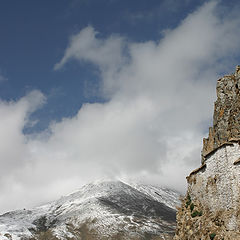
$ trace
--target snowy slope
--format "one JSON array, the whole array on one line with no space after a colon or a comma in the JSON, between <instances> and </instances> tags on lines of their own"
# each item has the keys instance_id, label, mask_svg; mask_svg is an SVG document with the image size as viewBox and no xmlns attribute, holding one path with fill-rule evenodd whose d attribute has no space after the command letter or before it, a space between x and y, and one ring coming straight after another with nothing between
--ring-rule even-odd
<instances>
[{"instance_id":1,"label":"snowy slope","mask_svg":"<svg viewBox=\"0 0 240 240\"><path fill-rule=\"evenodd\" d=\"M42 233L54 235L59 239L88 239L82 234L93 234L106 237L106 239L111 239L111 236L120 232L125 236L129 234L133 236L146 234L161 235L168 234L172 235L175 227L175 207L179 202L179 194L170 190L152 186L139 184L128 184L118 181L107 181L103 182L98 182L86 185L79 190L56 201L30 210L22 210L10 212L0 216L0 240L17 240L30 238L37 239ZM100 239L98 237L91 239ZM130 237L125 239L132 239Z\"/></svg>"}]
</instances>

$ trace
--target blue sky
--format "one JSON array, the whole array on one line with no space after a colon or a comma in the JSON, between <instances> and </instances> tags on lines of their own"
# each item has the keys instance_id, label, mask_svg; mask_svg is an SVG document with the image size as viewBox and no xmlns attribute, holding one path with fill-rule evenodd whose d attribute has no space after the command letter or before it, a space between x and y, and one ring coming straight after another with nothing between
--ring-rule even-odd
<instances>
[{"instance_id":1,"label":"blue sky","mask_svg":"<svg viewBox=\"0 0 240 240\"><path fill-rule=\"evenodd\" d=\"M120 179L126 181L139 181L169 187L184 192L186 187L185 177L200 164L200 155L203 137L207 135L208 128L212 123L212 119L216 82L219 77L234 72L235 68L240 62L240 22L238 1L207 1L187 0L183 1L171 0L158 1L152 0L90 0L12 1L1 2L0 13L1 34L0 43L0 188L0 212L21 208L31 207L57 198L74 190L89 182L99 179Z\"/></svg>"},{"instance_id":2,"label":"blue sky","mask_svg":"<svg viewBox=\"0 0 240 240\"><path fill-rule=\"evenodd\" d=\"M111 34L118 34L124 36L130 41L144 42L150 40L159 41L163 30L176 27L184 17L202 3L202 1L175 1L143 0L137 1L114 0L88 1L82 0L32 1L10 1L1 2L0 15L1 38L0 53L0 65L1 75L8 80L1 83L0 93L1 99L8 100L15 100L20 98L33 89L37 89L43 92L48 98L47 103L39 110L32 115L32 118L37 118L38 122L32 129L25 129L26 132L39 131L47 127L50 121L55 120L59 120L63 117L72 116L77 112L83 103L88 102L105 101L105 98L98 91L99 78L96 68L91 64L77 64L73 61L61 71L54 71L53 66L61 58L71 36L77 33L86 26L91 25L99 32L99 37L105 37Z\"/></svg>"}]
</instances>

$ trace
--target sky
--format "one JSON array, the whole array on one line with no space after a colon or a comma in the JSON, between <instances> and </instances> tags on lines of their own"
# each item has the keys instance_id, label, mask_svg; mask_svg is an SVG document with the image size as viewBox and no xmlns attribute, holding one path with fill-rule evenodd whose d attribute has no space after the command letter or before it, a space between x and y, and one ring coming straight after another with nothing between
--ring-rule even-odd
<instances>
[{"instance_id":1,"label":"sky","mask_svg":"<svg viewBox=\"0 0 240 240\"><path fill-rule=\"evenodd\" d=\"M240 62L240 21L238 1L168 0L55 0L49 1L9 0L0 3L0 151L0 213L16 209L29 208L56 199L77 189L87 183L100 179L119 179L125 181L138 181L168 187L184 193L186 189L186 176L200 165L202 138L207 136L208 128L212 123L213 108L216 97L215 88L217 79L225 74L232 73Z\"/></svg>"}]
</instances>

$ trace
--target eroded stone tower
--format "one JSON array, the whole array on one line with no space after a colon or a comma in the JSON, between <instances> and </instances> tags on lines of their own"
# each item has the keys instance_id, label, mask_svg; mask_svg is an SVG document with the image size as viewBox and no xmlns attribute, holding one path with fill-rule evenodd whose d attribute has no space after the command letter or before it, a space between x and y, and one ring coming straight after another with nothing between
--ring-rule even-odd
<instances>
[{"instance_id":1,"label":"eroded stone tower","mask_svg":"<svg viewBox=\"0 0 240 240\"><path fill-rule=\"evenodd\" d=\"M203 139L202 160L204 162L208 154L217 149L223 144L232 140L240 140L240 93L239 95L240 87L240 66L237 66L235 74L225 76L217 81L217 99L215 103L213 121L213 127L209 127L209 137Z\"/></svg>"},{"instance_id":2,"label":"eroded stone tower","mask_svg":"<svg viewBox=\"0 0 240 240\"><path fill-rule=\"evenodd\" d=\"M236 240L240 239L240 145L240 85L240 68L238 65L234 74L225 76L217 81L217 99L215 103L213 121L213 127L209 127L209 138L203 139L202 160L202 165L191 173L187 178L188 184L188 189L187 194L183 201L182 205L178 212L177 219L177 228L174 240L203 240L207 239L214 240L232 239Z\"/></svg>"}]
</instances>

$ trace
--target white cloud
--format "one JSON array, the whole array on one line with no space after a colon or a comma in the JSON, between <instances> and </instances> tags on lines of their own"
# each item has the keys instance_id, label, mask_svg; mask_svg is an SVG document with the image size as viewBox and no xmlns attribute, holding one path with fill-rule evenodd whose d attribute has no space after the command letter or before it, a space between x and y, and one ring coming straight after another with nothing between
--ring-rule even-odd
<instances>
[{"instance_id":1,"label":"white cloud","mask_svg":"<svg viewBox=\"0 0 240 240\"><path fill-rule=\"evenodd\" d=\"M79 34L72 36L70 42L70 46L66 50L64 56L60 63L55 64L55 71L62 67L65 63L71 59L77 58L79 60L92 62L95 64L99 65L103 68L115 68L117 64L121 65L121 57L120 59L122 49L122 45L123 39L120 37L112 36L105 40L98 39L96 38L97 32L93 29L94 28L90 26L83 29Z\"/></svg>"},{"instance_id":2,"label":"white cloud","mask_svg":"<svg viewBox=\"0 0 240 240\"><path fill-rule=\"evenodd\" d=\"M18 193L19 189L22 183L17 177L17 173L23 169L28 166L31 156L28 147L26 143L26 139L22 132L23 128L27 123L29 114L34 111L44 103L45 98L41 92L37 91L32 91L24 97L16 102L11 101L11 102L0 101L0 113L1 117L0 122L0 162L1 166L0 171L0 184L2 193L0 199L1 210L11 208L9 207L14 207L14 201L17 206ZM25 192L27 186L22 186L23 191ZM22 198L23 199L19 199L19 203L26 201Z\"/></svg>"},{"instance_id":3,"label":"white cloud","mask_svg":"<svg viewBox=\"0 0 240 240\"><path fill-rule=\"evenodd\" d=\"M71 37L69 46L66 50L63 58L59 63L55 64L54 69L58 70L69 61L73 59L77 59L81 62L90 62L100 67L101 72L104 76L104 80L107 85L105 88L112 88L112 80L124 64L127 59L121 54L126 46L126 43L122 37L115 35L113 35L106 39L105 40L97 38L96 37L98 33L90 26L88 26L78 33L78 34Z\"/></svg>"},{"instance_id":4,"label":"white cloud","mask_svg":"<svg viewBox=\"0 0 240 240\"><path fill-rule=\"evenodd\" d=\"M99 37L93 27L87 27L78 34L72 37L61 61L54 66L57 71L71 60L76 60L82 63L87 61L97 66L103 82L102 86L103 92L109 97L109 101L105 103L85 104L73 118L67 118L57 123L52 123L48 130L36 136L23 136L22 131L29 111L33 111L44 98L39 92L35 92L14 103L0 103L0 109L1 116L0 125L3 133L0 137L1 141L6 145L1 151L0 161L4 167L0 184L2 191L0 201L1 210L31 205L54 198L70 191L89 181L105 176L113 176L139 178L183 190L185 186L185 176L200 163L200 151L202 138L205 133L205 125L211 117L217 76L220 66L223 71L232 71L235 64L232 57L233 53L239 52L239 46L236 39L240 37L239 25L240 17L222 16L218 15L218 8L215 1L211 1L192 13L175 29L167 31L163 39L156 42L133 43L122 37L113 35L105 39ZM19 202L14 201L18 196Z\"/></svg>"}]
</instances>

